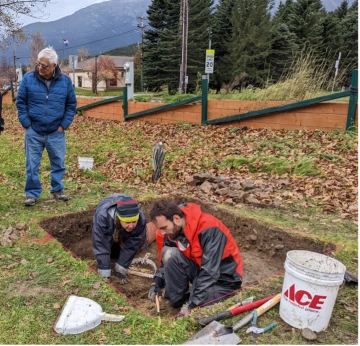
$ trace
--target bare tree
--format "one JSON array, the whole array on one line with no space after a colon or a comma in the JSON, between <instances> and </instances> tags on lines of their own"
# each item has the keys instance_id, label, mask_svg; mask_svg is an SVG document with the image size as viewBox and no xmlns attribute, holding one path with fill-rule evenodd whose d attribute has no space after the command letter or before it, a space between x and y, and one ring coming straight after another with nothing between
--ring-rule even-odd
<instances>
[{"instance_id":1,"label":"bare tree","mask_svg":"<svg viewBox=\"0 0 360 346\"><path fill-rule=\"evenodd\" d=\"M78 49L78 53L79 61L80 61L84 60L87 56L88 52L88 49L84 48L80 48L82 49Z\"/></svg>"},{"instance_id":2,"label":"bare tree","mask_svg":"<svg viewBox=\"0 0 360 346\"><path fill-rule=\"evenodd\" d=\"M89 72L92 83L92 89L94 93L97 93L97 85L102 81L106 82L109 80L118 78L118 71L116 67L116 64L114 60L108 56L101 56L97 61L96 66L95 63L89 67Z\"/></svg>"},{"instance_id":3,"label":"bare tree","mask_svg":"<svg viewBox=\"0 0 360 346\"><path fill-rule=\"evenodd\" d=\"M19 20L19 15L24 15L35 18L39 18L43 17L45 13L44 10L46 6L51 0L0 0L0 43L1 41L0 48L6 48L10 44L12 35L16 35L17 39L24 39L25 37L22 30L22 24Z\"/></svg>"},{"instance_id":4,"label":"bare tree","mask_svg":"<svg viewBox=\"0 0 360 346\"><path fill-rule=\"evenodd\" d=\"M9 62L5 57L1 57L0 62L0 87L5 84L9 84L9 81L12 77L13 71L12 67Z\"/></svg>"},{"instance_id":5,"label":"bare tree","mask_svg":"<svg viewBox=\"0 0 360 346\"><path fill-rule=\"evenodd\" d=\"M33 68L35 67L37 60L38 53L44 48L45 48L46 42L43 38L41 32L36 32L35 34L31 35L31 40L29 44L30 54L30 67Z\"/></svg>"}]
</instances>

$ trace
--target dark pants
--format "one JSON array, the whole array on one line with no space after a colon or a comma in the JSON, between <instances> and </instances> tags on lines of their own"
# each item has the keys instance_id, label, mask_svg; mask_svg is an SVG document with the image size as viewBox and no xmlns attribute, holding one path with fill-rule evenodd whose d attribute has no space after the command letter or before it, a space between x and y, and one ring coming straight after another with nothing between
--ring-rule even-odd
<instances>
[{"instance_id":1,"label":"dark pants","mask_svg":"<svg viewBox=\"0 0 360 346\"><path fill-rule=\"evenodd\" d=\"M182 254L178 248L165 246L162 250L162 260L165 270L165 280L166 290L164 298L169 300L170 304L175 307L178 307L178 302L184 302L189 288L189 283L191 283L194 288L200 272L200 268L192 261ZM202 302L194 302L198 305L205 305L215 303L221 300L213 301L215 299L229 294L234 291L234 288L222 286L215 283L204 292L204 298ZM192 294L192 289L190 292L190 297Z\"/></svg>"}]
</instances>

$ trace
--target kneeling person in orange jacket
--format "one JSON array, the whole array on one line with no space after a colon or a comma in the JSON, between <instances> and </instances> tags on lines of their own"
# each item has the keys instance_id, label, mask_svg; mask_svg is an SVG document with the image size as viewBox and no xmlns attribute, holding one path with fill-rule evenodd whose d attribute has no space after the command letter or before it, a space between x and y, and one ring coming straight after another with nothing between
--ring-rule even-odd
<instances>
[{"instance_id":1,"label":"kneeling person in orange jacket","mask_svg":"<svg viewBox=\"0 0 360 346\"><path fill-rule=\"evenodd\" d=\"M172 307L179 308L188 301L186 308L192 309L197 306L211 303L215 303L213 300L226 295L241 287L243 272L242 259L237 245L228 228L217 218L207 213L203 213L197 204L189 203L178 206L173 200L162 199L154 202L150 214L150 218L158 229L156 239L161 261L161 266L155 274L149 293L149 299L155 301L155 295L162 296L162 288L166 288L164 297ZM188 293L190 282L192 286Z\"/></svg>"}]
</instances>

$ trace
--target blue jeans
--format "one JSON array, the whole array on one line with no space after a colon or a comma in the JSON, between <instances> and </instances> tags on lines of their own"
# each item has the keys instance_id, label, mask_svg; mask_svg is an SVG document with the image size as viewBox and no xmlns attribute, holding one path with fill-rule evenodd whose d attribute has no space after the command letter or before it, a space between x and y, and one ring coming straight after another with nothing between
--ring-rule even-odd
<instances>
[{"instance_id":1,"label":"blue jeans","mask_svg":"<svg viewBox=\"0 0 360 346\"><path fill-rule=\"evenodd\" d=\"M51 169L50 171L51 177L51 188L50 193L57 192L63 190L64 186L62 179L65 173L65 163L66 143L65 132L56 131L48 135L39 135L31 128L27 128L25 136L26 173L25 193L27 197L39 198L42 192L42 188L39 177L39 169L43 151L46 149L49 157Z\"/></svg>"}]
</instances>

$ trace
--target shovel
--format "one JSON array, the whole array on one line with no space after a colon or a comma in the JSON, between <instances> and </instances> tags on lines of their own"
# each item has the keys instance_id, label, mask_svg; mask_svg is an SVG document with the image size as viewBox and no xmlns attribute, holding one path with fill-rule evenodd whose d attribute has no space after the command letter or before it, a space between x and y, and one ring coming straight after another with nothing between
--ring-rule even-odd
<instances>
[{"instance_id":1,"label":"shovel","mask_svg":"<svg viewBox=\"0 0 360 346\"><path fill-rule=\"evenodd\" d=\"M216 321L213 321L200 331L189 339L183 344L214 345L234 345L238 344L242 340L234 333L246 325L251 322L254 312L252 312L245 317L237 323L232 327L226 326ZM280 293L256 309L258 316L261 315L279 302L281 297L281 293Z\"/></svg>"},{"instance_id":2,"label":"shovel","mask_svg":"<svg viewBox=\"0 0 360 346\"><path fill-rule=\"evenodd\" d=\"M67 300L60 315L57 320L54 326L54 330L59 334L78 334L96 327L103 321L109 321L120 322L126 317L121 315L108 314L104 312L99 304L92 300L87 298L70 295Z\"/></svg>"}]
</instances>

